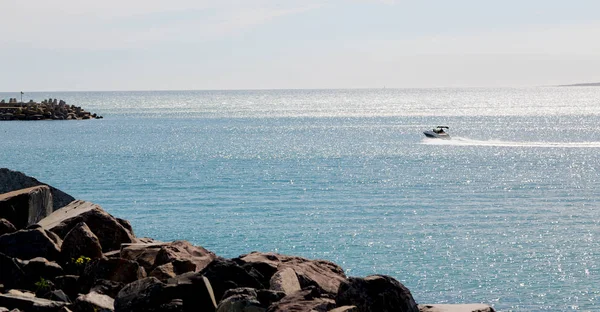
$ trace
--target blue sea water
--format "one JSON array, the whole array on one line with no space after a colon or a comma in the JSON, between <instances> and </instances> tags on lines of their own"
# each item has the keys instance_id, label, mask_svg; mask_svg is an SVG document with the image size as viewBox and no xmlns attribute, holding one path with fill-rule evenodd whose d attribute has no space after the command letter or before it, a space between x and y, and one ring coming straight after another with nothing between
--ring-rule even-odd
<instances>
[{"instance_id":1,"label":"blue sea water","mask_svg":"<svg viewBox=\"0 0 600 312\"><path fill-rule=\"evenodd\" d=\"M331 260L343 267L350 276L390 274L408 287L418 303L489 303L500 311L600 311L600 175L600 88L541 88L515 89L423 89L109 92L26 93L24 99L58 98L104 116L101 120L69 121L0 121L0 166L21 171L81 199L96 202L112 214L131 221L136 235L165 240L185 239L227 258L258 250ZM452 141L425 140L422 131L437 125L449 125ZM20 96L16 94L0 93L0 99Z\"/></svg>"}]
</instances>

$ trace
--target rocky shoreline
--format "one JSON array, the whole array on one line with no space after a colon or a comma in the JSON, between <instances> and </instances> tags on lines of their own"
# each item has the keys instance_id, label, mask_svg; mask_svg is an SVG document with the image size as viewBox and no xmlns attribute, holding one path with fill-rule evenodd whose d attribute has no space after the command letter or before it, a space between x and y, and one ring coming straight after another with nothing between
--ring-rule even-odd
<instances>
[{"instance_id":1,"label":"rocky shoreline","mask_svg":"<svg viewBox=\"0 0 600 312\"><path fill-rule=\"evenodd\" d=\"M363 277L347 277L342 268L333 262L267 252L253 252L230 259L221 257L204 248L185 241L160 242L153 239L136 237L129 222L109 214L96 204L75 199L69 195L21 173L7 169L0 169L0 311L174 311L261 312L281 312L285 311L308 312L384 312L388 311L439 312L495 311L491 306L484 304L417 304L406 287L390 276L374 275Z\"/></svg>"},{"instance_id":2,"label":"rocky shoreline","mask_svg":"<svg viewBox=\"0 0 600 312\"><path fill-rule=\"evenodd\" d=\"M35 102L31 99L28 103L18 102L16 98L11 98L7 103L4 99L0 101L0 120L73 120L96 119L100 119L104 117L86 111L80 107L73 105L68 105L64 100L50 99L44 100L40 103Z\"/></svg>"}]
</instances>

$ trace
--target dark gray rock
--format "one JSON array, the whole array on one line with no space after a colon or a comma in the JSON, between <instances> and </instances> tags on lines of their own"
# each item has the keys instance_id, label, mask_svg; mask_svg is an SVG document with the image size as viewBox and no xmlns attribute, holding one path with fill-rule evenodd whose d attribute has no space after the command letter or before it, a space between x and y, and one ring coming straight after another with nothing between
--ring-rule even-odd
<instances>
[{"instance_id":1,"label":"dark gray rock","mask_svg":"<svg viewBox=\"0 0 600 312\"><path fill-rule=\"evenodd\" d=\"M114 311L114 299L106 295L93 292L87 294L78 296L73 305L72 308L74 311L83 312L92 312L101 311L105 312L110 311Z\"/></svg>"},{"instance_id":2,"label":"dark gray rock","mask_svg":"<svg viewBox=\"0 0 600 312\"><path fill-rule=\"evenodd\" d=\"M7 289L18 288L22 287L26 280L26 276L19 263L17 260L4 254L0 253L0 284L3 284Z\"/></svg>"},{"instance_id":3,"label":"dark gray rock","mask_svg":"<svg viewBox=\"0 0 600 312\"><path fill-rule=\"evenodd\" d=\"M16 231L17 230L13 224L9 221L7 219L1 218L0 219L0 236L7 233L11 233Z\"/></svg>"},{"instance_id":4,"label":"dark gray rock","mask_svg":"<svg viewBox=\"0 0 600 312\"><path fill-rule=\"evenodd\" d=\"M79 282L83 293L87 293L98 279L103 279L126 284L127 284L146 277L146 274L143 268L137 262L123 259L97 259L91 261L85 268L82 275L80 277Z\"/></svg>"},{"instance_id":5,"label":"dark gray rock","mask_svg":"<svg viewBox=\"0 0 600 312\"><path fill-rule=\"evenodd\" d=\"M22 230L0 236L0 253L4 253L8 256L26 260L41 257L52 261L57 259L60 253L60 248L47 234L43 229L37 228L39 229Z\"/></svg>"},{"instance_id":6,"label":"dark gray rock","mask_svg":"<svg viewBox=\"0 0 600 312\"><path fill-rule=\"evenodd\" d=\"M184 311L214 311L216 308L216 304L215 295L209 279L194 272L190 272L175 277L175 278L169 280L167 289L172 290L172 292L176 294L173 298L179 298L183 300Z\"/></svg>"},{"instance_id":7,"label":"dark gray rock","mask_svg":"<svg viewBox=\"0 0 600 312\"><path fill-rule=\"evenodd\" d=\"M175 299L173 291L169 291L166 285L155 278L151 277L148 278L140 279L125 286L118 294L115 300L114 307L116 312L158 312L162 311L160 306L168 304Z\"/></svg>"},{"instance_id":8,"label":"dark gray rock","mask_svg":"<svg viewBox=\"0 0 600 312\"><path fill-rule=\"evenodd\" d=\"M54 278L54 283L56 288L63 290L68 297L72 299L77 298L79 291L80 287L78 282L79 276L75 275L61 275L63 276L58 276Z\"/></svg>"},{"instance_id":9,"label":"dark gray rock","mask_svg":"<svg viewBox=\"0 0 600 312\"><path fill-rule=\"evenodd\" d=\"M52 197L49 186L43 185L39 185L2 194L0 194L0 217L8 220L18 229L22 229L37 222L52 213Z\"/></svg>"},{"instance_id":10,"label":"dark gray rock","mask_svg":"<svg viewBox=\"0 0 600 312\"><path fill-rule=\"evenodd\" d=\"M66 235L61 246L61 258L64 263L74 263L79 257L84 256L93 259L103 258L102 247L98 238L90 229L85 222L80 222L73 227Z\"/></svg>"},{"instance_id":11,"label":"dark gray rock","mask_svg":"<svg viewBox=\"0 0 600 312\"><path fill-rule=\"evenodd\" d=\"M223 299L219 303L216 312L263 312L267 309L261 303L258 299L258 296L256 290L251 288L238 288L229 290L224 294Z\"/></svg>"},{"instance_id":12,"label":"dark gray rock","mask_svg":"<svg viewBox=\"0 0 600 312\"><path fill-rule=\"evenodd\" d=\"M340 285L336 299L337 305L352 305L357 306L360 311L369 312L419 312L419 309L409 290L403 285L392 277L381 275L372 275L364 278L351 277Z\"/></svg>"},{"instance_id":13,"label":"dark gray rock","mask_svg":"<svg viewBox=\"0 0 600 312\"><path fill-rule=\"evenodd\" d=\"M263 278L259 273L254 271L248 272L234 261L222 258L218 258L213 261L203 270L197 273L200 275L205 276L211 282L215 297L219 301L227 290L235 288L246 287L258 289L263 289L268 288L260 282Z\"/></svg>"},{"instance_id":14,"label":"dark gray rock","mask_svg":"<svg viewBox=\"0 0 600 312\"><path fill-rule=\"evenodd\" d=\"M25 265L23 266L23 270L28 278L32 281L39 281L41 278L53 280L56 277L64 274L63 268L55 262L51 262L44 258L39 257L26 261L24 261Z\"/></svg>"},{"instance_id":15,"label":"dark gray rock","mask_svg":"<svg viewBox=\"0 0 600 312\"><path fill-rule=\"evenodd\" d=\"M40 185L48 185L41 182L36 179L17 171L13 171L6 168L0 168L0 194L10 192L17 190ZM73 197L49 185L52 196L52 208L56 210L66 205L75 200Z\"/></svg>"},{"instance_id":16,"label":"dark gray rock","mask_svg":"<svg viewBox=\"0 0 600 312\"><path fill-rule=\"evenodd\" d=\"M34 297L21 295L9 294L0 294L0 306L2 306L11 309L19 309L24 311L43 312L57 312L67 304L65 302L55 301Z\"/></svg>"}]
</instances>

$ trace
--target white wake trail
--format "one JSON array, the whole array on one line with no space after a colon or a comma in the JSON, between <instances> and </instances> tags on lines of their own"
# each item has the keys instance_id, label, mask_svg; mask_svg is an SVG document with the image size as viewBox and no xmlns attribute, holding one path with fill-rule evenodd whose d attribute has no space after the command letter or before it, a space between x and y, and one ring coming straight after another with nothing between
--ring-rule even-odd
<instances>
[{"instance_id":1,"label":"white wake trail","mask_svg":"<svg viewBox=\"0 0 600 312\"><path fill-rule=\"evenodd\" d=\"M514 141L492 140L476 140L463 137L453 137L449 140L433 139L427 138L423 139L422 144L429 145L467 146L481 146L504 147L538 147L561 148L600 148L600 142L595 141L589 142L545 142L523 141Z\"/></svg>"}]
</instances>

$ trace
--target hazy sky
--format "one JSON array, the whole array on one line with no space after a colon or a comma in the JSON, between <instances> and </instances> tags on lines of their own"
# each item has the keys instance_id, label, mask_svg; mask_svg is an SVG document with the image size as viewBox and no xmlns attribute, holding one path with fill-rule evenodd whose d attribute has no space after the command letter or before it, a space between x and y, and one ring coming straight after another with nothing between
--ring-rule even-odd
<instances>
[{"instance_id":1,"label":"hazy sky","mask_svg":"<svg viewBox=\"0 0 600 312\"><path fill-rule=\"evenodd\" d=\"M321 0L272 0L218 1L188 0L106 0L98 1L76 0L0 0L0 91L242 89L317 88L381 88L491 86L534 86L600 81L600 0L508 0L498 1L476 0Z\"/></svg>"}]
</instances>

